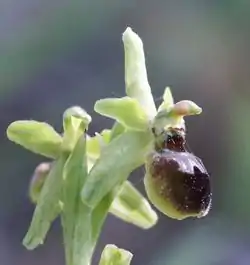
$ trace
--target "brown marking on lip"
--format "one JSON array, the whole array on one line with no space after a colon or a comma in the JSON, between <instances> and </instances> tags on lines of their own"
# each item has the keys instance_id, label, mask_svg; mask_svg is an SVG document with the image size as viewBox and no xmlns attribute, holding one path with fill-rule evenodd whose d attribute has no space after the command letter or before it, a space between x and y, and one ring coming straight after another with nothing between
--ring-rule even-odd
<instances>
[{"instance_id":1,"label":"brown marking on lip","mask_svg":"<svg viewBox=\"0 0 250 265\"><path fill-rule=\"evenodd\" d=\"M172 203L176 210L184 214L197 214L200 218L208 213L211 203L211 195L212 197L210 182L210 177L201 160L193 154L187 151L185 147L186 141L184 132L173 128L169 129L163 137L163 142L158 142L158 150L155 151L151 157L151 164L148 168L154 184L159 196L163 196Z\"/></svg>"}]
</instances>

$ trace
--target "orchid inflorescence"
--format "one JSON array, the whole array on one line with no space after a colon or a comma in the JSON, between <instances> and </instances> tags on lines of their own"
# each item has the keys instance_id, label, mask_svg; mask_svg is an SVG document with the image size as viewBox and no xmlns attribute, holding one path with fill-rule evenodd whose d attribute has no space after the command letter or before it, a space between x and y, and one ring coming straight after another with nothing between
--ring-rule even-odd
<instances>
[{"instance_id":1,"label":"orchid inflorescence","mask_svg":"<svg viewBox=\"0 0 250 265\"><path fill-rule=\"evenodd\" d=\"M177 219L183 219L189 217L201 217L206 215L211 205L211 195L209 177L200 159L185 149L185 116L200 114L202 109L193 102L186 100L174 103L170 89L166 87L160 107L156 107L147 77L143 44L139 36L128 27L123 34L123 39L125 55L125 72L126 96L121 98L108 98L97 100L94 107L95 112L115 120L112 129L105 129L91 137L88 133L88 128L91 123L91 117L85 110L78 106L74 106L66 110L63 115L63 134L58 133L49 124L32 120L26 120L16 121L10 124L7 130L7 135L10 140L37 154L43 155L49 160L37 166L30 183L29 193L31 200L36 206L30 226L23 243L27 249L33 249L43 243L52 222L59 216L62 224L66 261L67 265L90 265L93 253L103 224L109 212L124 221L148 230L157 223L158 216L149 203L127 178L138 167L145 165L146 172L144 180L146 192L150 200L158 210L170 217ZM102 254L99 265L106 265L110 264L129 265L133 255L128 251L120 249L113 245L107 245Z\"/></svg>"}]
</instances>

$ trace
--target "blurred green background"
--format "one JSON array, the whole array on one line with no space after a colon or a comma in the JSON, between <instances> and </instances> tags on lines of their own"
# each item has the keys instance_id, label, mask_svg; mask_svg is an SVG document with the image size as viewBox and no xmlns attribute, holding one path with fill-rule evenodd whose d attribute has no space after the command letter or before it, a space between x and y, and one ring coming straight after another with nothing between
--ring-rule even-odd
<instances>
[{"instance_id":1,"label":"blurred green background","mask_svg":"<svg viewBox=\"0 0 250 265\"><path fill-rule=\"evenodd\" d=\"M213 207L207 218L181 221L172 220L160 214L160 220L156 227L147 231L143 231L110 216L105 225L96 253L95 265L105 244L113 243L134 253L133 265L250 265L250 143L249 139L250 131L250 1L239 0L217 1L192 0L188 1L112 0L101 1L93 0L43 0L0 0L0 79L1 175L0 196L0 265L59 265L64 264L63 247L59 223L54 224L45 245L32 252L27 251L20 243L27 230L34 208L29 201L27 195L29 179L37 165L42 159L8 141L5 134L5 130L9 123L18 119L34 119L48 122L61 131L62 112L71 105L82 105L94 118L90 129L92 133L111 126L112 121L99 116L93 112L93 103L99 98L124 96L124 58L121 36L126 27L130 26L140 35L144 42L149 79L155 98L159 98L167 85L171 87L176 100L191 99L203 108L202 116L187 119L189 145L196 154L201 157L211 175L213 190ZM131 176L131 180L145 194L142 182L143 170L139 170Z\"/></svg>"}]
</instances>

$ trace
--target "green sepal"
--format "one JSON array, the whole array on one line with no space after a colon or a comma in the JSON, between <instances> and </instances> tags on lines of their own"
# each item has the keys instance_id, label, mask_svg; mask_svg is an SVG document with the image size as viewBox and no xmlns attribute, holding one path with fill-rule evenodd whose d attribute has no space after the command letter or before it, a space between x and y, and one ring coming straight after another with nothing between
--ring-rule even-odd
<instances>
[{"instance_id":1,"label":"green sepal","mask_svg":"<svg viewBox=\"0 0 250 265\"><path fill-rule=\"evenodd\" d=\"M128 27L123 34L122 41L123 39L125 58L125 75L126 93L129 97L134 98L138 101L143 108L147 115L150 120L156 115L156 109L153 97L150 86L148 81L147 72L145 61L145 56L144 52L143 43L140 37L129 27Z\"/></svg>"},{"instance_id":2,"label":"green sepal","mask_svg":"<svg viewBox=\"0 0 250 265\"><path fill-rule=\"evenodd\" d=\"M109 212L126 222L131 223L135 225L144 229L148 229L155 225L158 219L156 212L152 209L149 203L135 187L129 181L125 181L120 190L116 196L110 208Z\"/></svg>"},{"instance_id":3,"label":"green sepal","mask_svg":"<svg viewBox=\"0 0 250 265\"><path fill-rule=\"evenodd\" d=\"M60 154L62 142L62 137L55 131L53 127L48 124L44 122L40 122L31 120L19 120L21 121L16 121L10 124L7 129L7 137L12 141L37 154L45 156L49 158L57 158Z\"/></svg>"}]
</instances>

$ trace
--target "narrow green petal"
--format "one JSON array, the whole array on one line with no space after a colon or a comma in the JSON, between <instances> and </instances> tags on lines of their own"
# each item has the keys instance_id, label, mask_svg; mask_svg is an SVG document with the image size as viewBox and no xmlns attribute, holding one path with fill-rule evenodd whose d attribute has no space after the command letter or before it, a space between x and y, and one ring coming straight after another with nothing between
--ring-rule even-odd
<instances>
[{"instance_id":1,"label":"narrow green petal","mask_svg":"<svg viewBox=\"0 0 250 265\"><path fill-rule=\"evenodd\" d=\"M89 175L81 193L83 202L92 207L95 207L106 194L110 191L118 184L124 181L126 178L134 169L143 164L145 155L148 150L150 144L152 139L149 132L145 133L139 132L129 131L124 133L117 137L106 146L102 151L100 158L96 162L89 173Z\"/></svg>"},{"instance_id":2,"label":"narrow green petal","mask_svg":"<svg viewBox=\"0 0 250 265\"><path fill-rule=\"evenodd\" d=\"M50 158L57 158L61 150L62 139L60 135L53 129L53 127L46 123L42 122L35 121L29 120L22 120L20 121L16 121L10 124L7 130L7 137L12 141L35 153L43 155Z\"/></svg>"},{"instance_id":3,"label":"narrow green petal","mask_svg":"<svg viewBox=\"0 0 250 265\"><path fill-rule=\"evenodd\" d=\"M127 128L140 131L144 131L147 129L148 125L148 119L146 113L141 106L137 100L129 97L125 97L121 98L117 98L109 99L110 98L99 100L97 101L94 108L96 112L104 116L115 119L117 121L122 125Z\"/></svg>"},{"instance_id":4,"label":"narrow green petal","mask_svg":"<svg viewBox=\"0 0 250 265\"><path fill-rule=\"evenodd\" d=\"M131 262L133 255L132 253L126 250L122 249L119 248L114 245L112 245L110 244L105 247L102 253L99 265L129 265Z\"/></svg>"},{"instance_id":5,"label":"narrow green petal","mask_svg":"<svg viewBox=\"0 0 250 265\"><path fill-rule=\"evenodd\" d=\"M43 244L43 242L50 227L52 221L57 217L61 210L60 203L59 203L61 196L62 181L62 177L64 165L68 157L63 155L57 161L53 163L52 168L47 177L44 184L39 197L38 200L29 229L23 241L23 243L27 249L32 249L36 248L39 244Z\"/></svg>"},{"instance_id":6,"label":"narrow green petal","mask_svg":"<svg viewBox=\"0 0 250 265\"><path fill-rule=\"evenodd\" d=\"M149 203L133 185L129 181L125 181L112 204L109 212L126 222L128 222L145 229L148 229L155 225L158 219L156 212L152 209Z\"/></svg>"},{"instance_id":7,"label":"narrow green petal","mask_svg":"<svg viewBox=\"0 0 250 265\"><path fill-rule=\"evenodd\" d=\"M123 38L125 57L125 76L126 92L129 97L134 98L139 102L147 114L148 118L152 119L156 114L156 109L147 76L143 43L139 36L128 27L123 34L122 40Z\"/></svg>"},{"instance_id":8,"label":"narrow green petal","mask_svg":"<svg viewBox=\"0 0 250 265\"><path fill-rule=\"evenodd\" d=\"M159 106L158 111L160 111L164 109L168 110L174 105L174 101L171 91L169 87L167 87L164 92L163 97L163 101L161 105Z\"/></svg>"}]
</instances>

